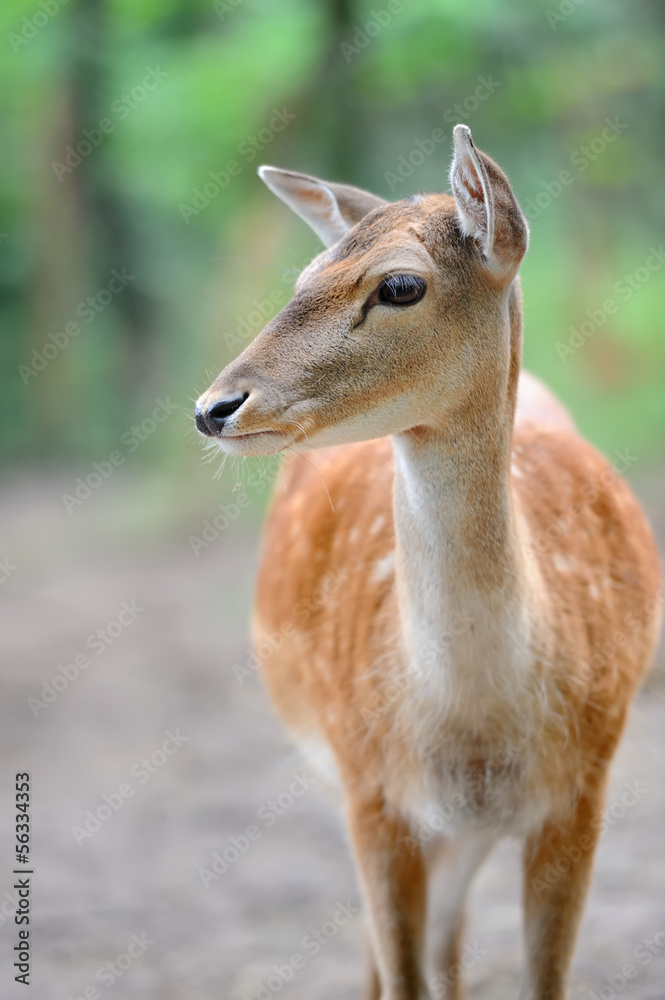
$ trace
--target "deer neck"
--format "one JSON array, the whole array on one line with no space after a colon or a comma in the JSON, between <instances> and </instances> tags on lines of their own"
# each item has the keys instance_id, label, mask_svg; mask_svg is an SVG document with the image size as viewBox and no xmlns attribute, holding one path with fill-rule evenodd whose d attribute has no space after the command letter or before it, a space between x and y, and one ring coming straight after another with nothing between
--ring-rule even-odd
<instances>
[{"instance_id":1,"label":"deer neck","mask_svg":"<svg viewBox=\"0 0 665 1000\"><path fill-rule=\"evenodd\" d=\"M457 690L449 692L457 697L460 685L467 687L473 699L512 688L523 682L522 672L528 669L534 608L535 580L523 540L523 529L511 487L510 470L512 434L519 362L518 337L501 385L484 385L465 410L429 427L394 436L395 470L394 512L395 516L397 586L404 646L411 668L426 672Z\"/></svg>"}]
</instances>

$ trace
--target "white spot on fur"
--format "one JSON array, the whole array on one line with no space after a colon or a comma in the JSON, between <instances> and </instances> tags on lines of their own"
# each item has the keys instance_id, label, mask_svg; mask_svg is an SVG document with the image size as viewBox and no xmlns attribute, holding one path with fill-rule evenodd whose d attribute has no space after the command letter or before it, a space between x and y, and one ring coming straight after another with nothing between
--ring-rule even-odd
<instances>
[{"instance_id":1,"label":"white spot on fur","mask_svg":"<svg viewBox=\"0 0 665 1000\"><path fill-rule=\"evenodd\" d=\"M370 534L373 535L378 534L385 524L385 519L382 515L377 515L372 524L370 530Z\"/></svg>"},{"instance_id":2,"label":"white spot on fur","mask_svg":"<svg viewBox=\"0 0 665 1000\"><path fill-rule=\"evenodd\" d=\"M577 562L574 557L570 557L556 552L553 557L553 562L556 569L560 572L571 572L575 569Z\"/></svg>"},{"instance_id":3,"label":"white spot on fur","mask_svg":"<svg viewBox=\"0 0 665 1000\"><path fill-rule=\"evenodd\" d=\"M394 571L395 556L394 552L390 552L389 554L376 562L374 566L371 578L374 581L381 581L387 579Z\"/></svg>"},{"instance_id":4,"label":"white spot on fur","mask_svg":"<svg viewBox=\"0 0 665 1000\"><path fill-rule=\"evenodd\" d=\"M337 787L340 783L337 765L331 748L324 740L314 737L309 739L299 741L302 752L309 761L314 769L330 786Z\"/></svg>"},{"instance_id":5,"label":"white spot on fur","mask_svg":"<svg viewBox=\"0 0 665 1000\"><path fill-rule=\"evenodd\" d=\"M511 472L514 477L519 478L524 478L522 473L515 463L511 463Z\"/></svg>"},{"instance_id":6,"label":"white spot on fur","mask_svg":"<svg viewBox=\"0 0 665 1000\"><path fill-rule=\"evenodd\" d=\"M600 593L595 583L591 582L589 584L589 592L592 598L598 600L600 597Z\"/></svg>"}]
</instances>

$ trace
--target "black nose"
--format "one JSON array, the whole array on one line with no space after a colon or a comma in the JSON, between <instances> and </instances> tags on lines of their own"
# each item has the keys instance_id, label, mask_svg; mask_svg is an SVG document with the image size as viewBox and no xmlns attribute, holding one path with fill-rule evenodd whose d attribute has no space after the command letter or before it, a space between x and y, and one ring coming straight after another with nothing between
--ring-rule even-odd
<instances>
[{"instance_id":1,"label":"black nose","mask_svg":"<svg viewBox=\"0 0 665 1000\"><path fill-rule=\"evenodd\" d=\"M248 397L249 393L243 393L214 403L206 412L196 406L195 413L196 426L201 433L209 435L216 435L223 427L227 418L240 408Z\"/></svg>"}]
</instances>

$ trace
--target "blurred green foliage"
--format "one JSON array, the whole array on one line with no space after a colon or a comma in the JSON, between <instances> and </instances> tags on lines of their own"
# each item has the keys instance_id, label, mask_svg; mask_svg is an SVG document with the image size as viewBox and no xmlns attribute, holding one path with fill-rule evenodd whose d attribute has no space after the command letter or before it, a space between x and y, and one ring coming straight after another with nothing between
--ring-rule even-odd
<instances>
[{"instance_id":1,"label":"blurred green foliage","mask_svg":"<svg viewBox=\"0 0 665 1000\"><path fill-rule=\"evenodd\" d=\"M643 270L651 249L661 247L665 207L662 193L665 8L655 0L521 0L374 0L373 4L348 0L68 0L5 0L0 11L3 170L0 182L0 270L2 453L5 463L89 462L103 457L166 396L181 405L181 413L161 426L140 459L176 469L191 465L194 442L185 435L190 402L288 296L295 272L319 249L314 236L261 186L254 168L265 161L365 186L394 199L421 190L446 190L452 123L467 121L478 144L506 168L522 206L530 206L532 242L522 272L525 306L525 363L561 393L584 431L605 451L628 447L640 457L663 451L665 342L661 327L663 273ZM295 117L280 131L268 131L276 108ZM113 271L132 275L119 292L105 293ZM583 346L560 358L573 329ZM616 292L624 275L635 275L631 294ZM610 314L602 304L612 297L618 305Z\"/></svg>"}]
</instances>

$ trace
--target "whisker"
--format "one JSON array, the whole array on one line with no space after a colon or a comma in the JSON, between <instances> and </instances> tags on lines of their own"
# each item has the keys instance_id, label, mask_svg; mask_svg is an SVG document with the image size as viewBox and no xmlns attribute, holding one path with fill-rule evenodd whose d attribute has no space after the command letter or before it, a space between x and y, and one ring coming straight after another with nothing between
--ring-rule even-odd
<instances>
[{"instance_id":1,"label":"whisker","mask_svg":"<svg viewBox=\"0 0 665 1000\"><path fill-rule=\"evenodd\" d=\"M229 457L227 453L223 453L222 461L218 469L213 476L213 479L216 480L220 478L222 474L226 464L228 457Z\"/></svg>"},{"instance_id":2,"label":"whisker","mask_svg":"<svg viewBox=\"0 0 665 1000\"><path fill-rule=\"evenodd\" d=\"M316 454L320 455L323 458L327 460L331 464L336 467L338 464L331 456L321 449L311 448L310 450Z\"/></svg>"},{"instance_id":3,"label":"whisker","mask_svg":"<svg viewBox=\"0 0 665 1000\"><path fill-rule=\"evenodd\" d=\"M327 496L330 504L331 510L334 514L335 510L325 479L320 471L314 463L307 457L306 453L300 453L304 459L313 467L321 479Z\"/></svg>"}]
</instances>

